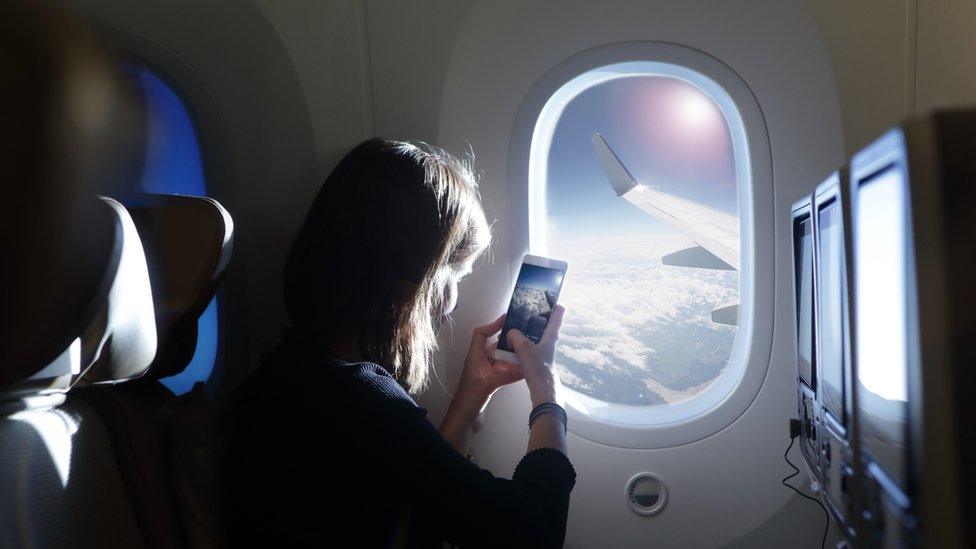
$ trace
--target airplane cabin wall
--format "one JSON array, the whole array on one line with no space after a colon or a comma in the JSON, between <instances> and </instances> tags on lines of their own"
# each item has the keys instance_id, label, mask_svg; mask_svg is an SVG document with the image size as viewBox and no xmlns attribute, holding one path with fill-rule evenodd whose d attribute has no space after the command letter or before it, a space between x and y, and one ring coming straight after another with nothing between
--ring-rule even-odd
<instances>
[{"instance_id":1,"label":"airplane cabin wall","mask_svg":"<svg viewBox=\"0 0 976 549\"><path fill-rule=\"evenodd\" d=\"M898 122L908 111L912 103L912 86L908 85L912 77L912 34L914 11L912 1L870 0L851 2L840 0L807 0L806 4L821 28L834 68L841 105L845 138L845 152L847 156L874 139L886 128Z\"/></svg>"},{"instance_id":2,"label":"airplane cabin wall","mask_svg":"<svg viewBox=\"0 0 976 549\"><path fill-rule=\"evenodd\" d=\"M976 33L972 32L976 24L976 3L966 0L918 0L917 32L918 40L916 78L915 111L921 113L931 109L946 106L972 106L976 99Z\"/></svg>"},{"instance_id":3,"label":"airplane cabin wall","mask_svg":"<svg viewBox=\"0 0 976 549\"><path fill-rule=\"evenodd\" d=\"M976 35L972 31L976 18L976 5L966 0L863 0L856 2L841 0L806 0L807 7L818 21L834 67L841 106L845 138L845 153L849 156L878 137L887 129L905 117L924 113L938 107L970 105L976 101Z\"/></svg>"},{"instance_id":4,"label":"airplane cabin wall","mask_svg":"<svg viewBox=\"0 0 976 549\"><path fill-rule=\"evenodd\" d=\"M510 261L522 246L508 234L509 194L521 191L508 185L508 150L516 114L531 87L555 65L591 47L631 40L661 40L685 44L711 54L731 66L752 89L768 121L775 175L777 311L790 310L789 261L788 227L789 200L842 161L840 117L829 60L815 24L800 2L761 3L653 2L465 2L466 18L455 2L425 2L419 8L390 0L369 0L368 21L377 131L382 135L431 139L457 153L473 146L489 217L496 220L492 255L463 284L453 330L445 334L440 375L421 399L436 422L447 406L472 327L495 317L505 306L513 268ZM786 445L785 425L792 409L792 322L789 314L778 314L766 381L750 409L730 427L706 439L685 446L655 450L614 449L570 435L570 453L580 475L571 505L567 547L621 546L676 546L713 547L733 543L773 546L800 539L818 540L825 520L817 507L800 503L778 481L790 471L781 458ZM501 389L489 408L487 425L476 438L474 453L478 463L501 475L509 475L524 451L528 400L523 386ZM661 474L670 485L672 497L663 515L639 518L626 507L623 485L632 474L645 470ZM393 80L387 75L391 67L411 78ZM439 100L439 111L431 111L433 93ZM443 51L452 51L445 67ZM758 26L757 21L782 23Z\"/></svg>"},{"instance_id":5,"label":"airplane cabin wall","mask_svg":"<svg viewBox=\"0 0 976 549\"><path fill-rule=\"evenodd\" d=\"M273 0L254 0L275 29L290 57L302 88L316 142L317 178L315 183L321 183L341 157L357 142L375 135L371 96L372 79L369 68L365 3L358 0L331 0L327 2L284 2ZM313 191L319 188L312 183Z\"/></svg>"}]
</instances>

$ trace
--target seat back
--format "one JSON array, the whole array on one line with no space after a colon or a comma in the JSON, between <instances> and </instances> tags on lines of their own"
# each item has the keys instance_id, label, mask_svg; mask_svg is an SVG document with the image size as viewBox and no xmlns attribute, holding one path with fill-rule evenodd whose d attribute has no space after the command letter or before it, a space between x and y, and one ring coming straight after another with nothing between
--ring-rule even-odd
<instances>
[{"instance_id":1,"label":"seat back","mask_svg":"<svg viewBox=\"0 0 976 549\"><path fill-rule=\"evenodd\" d=\"M214 430L210 402L198 384L192 393L176 397L157 380L180 373L190 363L197 343L197 321L214 295L231 253L233 227L229 214L215 201L207 198L165 195L145 195L129 204L129 209L142 237L150 267L159 350L147 372L137 380L115 379L102 374L121 375L125 369L114 368L113 358L91 378L85 374L72 397L94 408L109 432L113 450L142 535L149 547L210 547L220 544L213 495L214 466L220 447Z\"/></svg>"},{"instance_id":2,"label":"seat back","mask_svg":"<svg viewBox=\"0 0 976 549\"><path fill-rule=\"evenodd\" d=\"M100 352L105 339L106 327L104 306L121 259L121 228L119 220L108 204L86 197L84 202L91 202L83 219L90 228L84 237L59 239L54 237L34 240L41 249L6 250L4 265L15 266L16 272L6 274L4 306L0 308L3 319L0 335L0 393L8 408L26 397L63 394ZM70 244L74 251L58 258L57 253Z\"/></svg>"},{"instance_id":3,"label":"seat back","mask_svg":"<svg viewBox=\"0 0 976 549\"><path fill-rule=\"evenodd\" d=\"M138 376L148 368L156 352L156 332L147 267L138 234L127 212L115 200L101 198L92 224L112 227L111 238L101 242L104 248L88 256L78 254L77 272L105 274L102 283L92 284L85 277L55 276L23 277L16 291L35 296L55 291L70 303L87 303L86 307L61 309L76 312L75 318L49 318L37 313L23 317L25 334L34 326L46 335L7 343L8 356L27 357L56 356L49 365L26 362L4 362L6 384L0 386L0 493L4 494L5 505L0 506L0 546L143 546L107 433L97 415L85 403L65 400L75 381L99 364L118 375ZM63 350L58 343L51 351L36 347L40 342L69 342ZM27 257L18 269L36 268ZM44 286L56 279L64 284L54 288ZM51 324L63 327L62 333L49 328Z\"/></svg>"},{"instance_id":4,"label":"seat back","mask_svg":"<svg viewBox=\"0 0 976 549\"><path fill-rule=\"evenodd\" d=\"M73 344L73 338L96 319L101 298L111 280L112 255L120 251L106 245L116 235L115 219L104 212L105 204L95 198L104 182L135 168L139 155L129 155L123 143L139 144L128 136L141 113L131 100L109 87L110 71L89 29L57 8L28 0L10 0L0 3L0 72L5 76L0 91L0 115L4 128L0 135L0 163L4 190L0 205L0 385L5 388L52 363Z\"/></svg>"},{"instance_id":5,"label":"seat back","mask_svg":"<svg viewBox=\"0 0 976 549\"><path fill-rule=\"evenodd\" d=\"M110 189L130 189L141 173L144 112L116 83L90 29L57 8L30 0L0 1L0 71L5 78L0 90L0 159L4 184L0 209L0 547L120 547L210 545L217 543L203 481L212 471L193 456L212 450L207 408L199 399L176 398L155 380L183 369L191 357L196 338L196 319L212 297L230 253L232 227L225 211L213 201L178 197L148 197L128 210L115 200L96 196Z\"/></svg>"},{"instance_id":6,"label":"seat back","mask_svg":"<svg viewBox=\"0 0 976 549\"><path fill-rule=\"evenodd\" d=\"M233 244L233 222L229 213L216 201L210 198L173 195L145 195L127 205L142 237L150 267L160 346L160 350L147 375L153 379L176 375L186 367L193 355L197 341L197 322L215 294L231 256Z\"/></svg>"},{"instance_id":7,"label":"seat back","mask_svg":"<svg viewBox=\"0 0 976 549\"><path fill-rule=\"evenodd\" d=\"M139 155L127 155L127 144L138 147L142 142L127 135L138 123L139 109L110 85L110 70L89 28L56 8L33 0L0 1L0 117L4 127L0 137L3 195L0 199L0 501L0 547L141 547L143 543L104 427L90 406L65 400L77 380L98 362L112 362L117 375L138 376L154 357L156 336L147 268L132 220L118 202L97 198L105 183L129 171L138 172Z\"/></svg>"}]
</instances>

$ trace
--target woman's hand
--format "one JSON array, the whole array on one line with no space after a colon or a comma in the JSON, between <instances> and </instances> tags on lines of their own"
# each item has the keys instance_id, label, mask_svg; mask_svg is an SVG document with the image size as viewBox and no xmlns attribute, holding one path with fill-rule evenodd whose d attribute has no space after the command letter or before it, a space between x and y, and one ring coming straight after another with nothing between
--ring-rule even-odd
<instances>
[{"instance_id":1,"label":"woman's hand","mask_svg":"<svg viewBox=\"0 0 976 549\"><path fill-rule=\"evenodd\" d=\"M553 368L554 353L559 331L565 311L564 307L557 305L553 311L547 326L538 344L534 344L521 333L514 329L505 334L510 345L518 358L522 373L529 389L533 407L543 402L557 402L557 381Z\"/></svg>"},{"instance_id":2,"label":"woman's hand","mask_svg":"<svg viewBox=\"0 0 976 549\"><path fill-rule=\"evenodd\" d=\"M557 391L558 379L553 369L553 361L558 334L565 311L563 307L557 306L553 311L548 324L538 344L534 344L521 333L516 330L510 330L506 335L519 360L520 366L529 389L533 408L544 402L558 402L559 395ZM551 448L568 455L568 449L565 424L553 414L543 414L531 426L527 448L527 452L542 448Z\"/></svg>"},{"instance_id":3,"label":"woman's hand","mask_svg":"<svg viewBox=\"0 0 976 549\"><path fill-rule=\"evenodd\" d=\"M477 327L474 331L457 389L440 429L441 434L461 453L465 453L471 433L480 429L482 413L494 392L502 386L513 383L522 379L522 371L518 365L506 361L496 360L493 357L496 345L487 345L487 339L499 332L504 322L505 316L503 315L487 325Z\"/></svg>"}]
</instances>

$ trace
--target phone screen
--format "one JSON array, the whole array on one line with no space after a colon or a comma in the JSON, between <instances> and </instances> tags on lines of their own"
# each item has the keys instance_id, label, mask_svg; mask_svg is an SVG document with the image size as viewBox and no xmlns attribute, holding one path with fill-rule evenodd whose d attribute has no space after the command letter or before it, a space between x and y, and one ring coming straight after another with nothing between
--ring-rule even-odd
<instances>
[{"instance_id":1,"label":"phone screen","mask_svg":"<svg viewBox=\"0 0 976 549\"><path fill-rule=\"evenodd\" d=\"M517 329L527 338L535 343L539 342L549 322L551 314L556 305L565 273L564 269L550 268L523 262L521 267L499 339L498 349L513 352L507 340L507 334L512 329Z\"/></svg>"}]
</instances>

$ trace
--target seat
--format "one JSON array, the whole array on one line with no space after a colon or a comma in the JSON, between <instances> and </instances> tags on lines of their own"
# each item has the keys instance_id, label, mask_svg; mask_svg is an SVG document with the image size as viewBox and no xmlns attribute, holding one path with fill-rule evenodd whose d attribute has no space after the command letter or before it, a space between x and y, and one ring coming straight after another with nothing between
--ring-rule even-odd
<instances>
[{"instance_id":1,"label":"seat","mask_svg":"<svg viewBox=\"0 0 976 549\"><path fill-rule=\"evenodd\" d=\"M85 368L91 365L100 353L106 332L105 303L121 258L121 226L112 208L94 197L84 197L78 214L89 228L82 236L63 235L43 230L29 243L21 242L4 250L4 265L16 266L16 272L7 274L3 292L11 298L4 299L2 331L0 335L0 391L7 406L27 406L27 397L47 397L54 404L62 402L63 396ZM71 255L59 253L70 248Z\"/></svg>"},{"instance_id":2,"label":"seat","mask_svg":"<svg viewBox=\"0 0 976 549\"><path fill-rule=\"evenodd\" d=\"M214 296L231 255L234 227L229 213L217 202L209 198L169 195L145 195L130 202L128 208L144 242L151 278L159 349L150 367L139 379L130 379L110 361L93 368L79 381L79 388L70 396L95 408L107 430L145 543L151 547L211 547L220 543L216 519L212 464L219 450L209 400L198 383L191 393L177 397L158 380L180 373L191 362L197 342L197 321Z\"/></svg>"},{"instance_id":3,"label":"seat","mask_svg":"<svg viewBox=\"0 0 976 549\"><path fill-rule=\"evenodd\" d=\"M142 374L154 359L157 341L148 270L138 233L127 211L115 200L98 197L108 181L124 180L139 169L140 155L128 154L142 143L130 133L143 113L136 102L110 86L109 66L90 29L56 7L28 0L0 1L0 66L5 78L0 90L0 164L3 168L3 197L0 201L0 495L0 547L142 547L144 543L102 421L90 406L67 398L77 381L94 368L103 377L134 378Z\"/></svg>"},{"instance_id":4,"label":"seat","mask_svg":"<svg viewBox=\"0 0 976 549\"><path fill-rule=\"evenodd\" d=\"M119 377L139 377L154 359L157 339L148 269L139 236L125 208L110 198L92 198L92 207L86 209L85 226L98 228L85 239L86 248L74 252L71 273L49 273L45 276L19 278L22 284L10 290L21 293L18 303L30 303L24 296L57 294L60 300L42 299L48 306L40 311L21 311L25 338L5 341L5 356L19 359L0 363L4 381L0 385L0 493L4 494L5 505L0 506L0 546L76 546L80 547L125 546L140 547L143 543L105 430L92 408L64 399L77 381L99 363ZM21 255L17 268L41 273L49 255L38 253ZM54 357L47 364L42 357Z\"/></svg>"},{"instance_id":5,"label":"seat","mask_svg":"<svg viewBox=\"0 0 976 549\"><path fill-rule=\"evenodd\" d=\"M0 70L4 75L4 85L0 87L0 116L4 130L0 134L0 165L3 171L3 197L0 204L0 320L0 387L24 381L23 372L37 372L40 366L51 364L72 342L57 339L79 335L74 325L90 322L98 311L90 309L93 295L107 291L108 278L102 270L110 263L106 257L118 251L103 245L112 236L114 220L103 212L105 204L94 196L104 191L104 184L139 169L139 155L128 154L140 141L129 134L143 114L131 97L107 86L110 71L90 29L52 5L26 0L11 0L0 3Z\"/></svg>"},{"instance_id":6,"label":"seat","mask_svg":"<svg viewBox=\"0 0 976 549\"><path fill-rule=\"evenodd\" d=\"M231 256L233 247L233 222L229 213L215 200L209 198L172 195L146 195L127 205L143 239L147 253L152 280L158 333L161 340L160 351L149 370L150 377L156 379L174 375L182 371L189 362L196 347L197 321L215 294Z\"/></svg>"}]
</instances>

